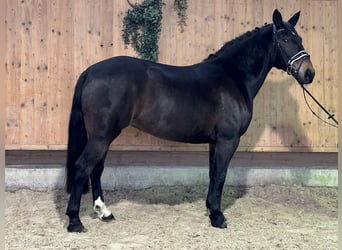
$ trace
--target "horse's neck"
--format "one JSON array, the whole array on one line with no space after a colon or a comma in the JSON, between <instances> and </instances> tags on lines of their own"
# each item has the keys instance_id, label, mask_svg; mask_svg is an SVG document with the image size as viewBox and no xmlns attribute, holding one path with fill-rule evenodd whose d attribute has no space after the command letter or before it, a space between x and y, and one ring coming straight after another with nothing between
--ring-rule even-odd
<instances>
[{"instance_id":1,"label":"horse's neck","mask_svg":"<svg viewBox=\"0 0 342 250\"><path fill-rule=\"evenodd\" d=\"M257 72L257 74L251 76L250 79L246 79L243 84L244 84L247 90L249 98L253 100L259 91L263 84L268 74L272 67L271 61L271 57L266 54L265 53L262 60L258 60L255 62L259 61L260 65L261 66Z\"/></svg>"},{"instance_id":2,"label":"horse's neck","mask_svg":"<svg viewBox=\"0 0 342 250\"><path fill-rule=\"evenodd\" d=\"M244 45L240 47L239 51L236 51L235 55L238 55L239 58L243 58L241 62L235 62L236 64L240 64L238 68L239 73L237 74L241 76L240 82L236 84L243 84L246 91L250 100L253 100L260 89L265 80L267 75L272 67L273 49L273 45L272 36L268 31L260 32L260 31L254 35L255 40L252 38L247 40ZM231 58L227 60L232 60Z\"/></svg>"}]
</instances>

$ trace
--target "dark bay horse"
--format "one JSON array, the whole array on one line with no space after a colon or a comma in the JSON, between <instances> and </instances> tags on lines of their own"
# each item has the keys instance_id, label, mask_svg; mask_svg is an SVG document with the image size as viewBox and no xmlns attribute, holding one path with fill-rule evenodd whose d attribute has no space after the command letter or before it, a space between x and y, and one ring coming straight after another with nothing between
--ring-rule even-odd
<instances>
[{"instance_id":1,"label":"dark bay horse","mask_svg":"<svg viewBox=\"0 0 342 250\"><path fill-rule=\"evenodd\" d=\"M104 162L109 146L125 127L130 125L160 138L189 143L209 143L209 175L210 181L206 202L206 206L210 212L209 218L213 227L226 228L225 218L221 210L221 195L226 176L228 165L239 144L240 136L244 134L250 123L253 111L253 100L261 87L269 71L274 67L288 72L301 84L312 83L315 73L308 53L304 50L301 39L294 28L300 16L300 11L284 22L279 11L275 10L273 14L273 24L268 24L246 33L227 43L217 52L198 64L181 67L160 64L130 57L116 57L102 61L91 66L81 74L76 84L69 124L68 155L66 167L67 177L66 190L71 193L66 213L69 217L68 232L81 232L85 230L79 218L81 195L89 190L89 177L92 185L94 208L102 220L107 221L115 219L105 205L100 180L104 167Z\"/></svg>"}]
</instances>

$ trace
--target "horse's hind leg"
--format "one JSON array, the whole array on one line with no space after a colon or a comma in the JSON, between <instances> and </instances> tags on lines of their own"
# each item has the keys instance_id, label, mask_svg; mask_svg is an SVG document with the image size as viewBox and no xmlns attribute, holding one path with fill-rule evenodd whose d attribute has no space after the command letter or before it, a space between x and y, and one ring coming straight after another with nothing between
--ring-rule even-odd
<instances>
[{"instance_id":1,"label":"horse's hind leg","mask_svg":"<svg viewBox=\"0 0 342 250\"><path fill-rule=\"evenodd\" d=\"M114 216L112 214L107 208L105 205L104 200L101 184L101 176L104 169L104 159L97 164L92 173L90 177L92 186L93 198L94 211L98 214L98 217L102 220L107 222L110 221L114 220Z\"/></svg>"},{"instance_id":2,"label":"horse's hind leg","mask_svg":"<svg viewBox=\"0 0 342 250\"><path fill-rule=\"evenodd\" d=\"M85 230L80 220L79 215L81 197L83 192L84 187L94 169L97 164L103 160L108 148L111 141L98 138L89 139L89 140L86 146L81 155L76 162L77 171L74 178L73 183L71 194L69 200L66 214L69 216L69 224L67 230L70 232L84 232Z\"/></svg>"}]
</instances>

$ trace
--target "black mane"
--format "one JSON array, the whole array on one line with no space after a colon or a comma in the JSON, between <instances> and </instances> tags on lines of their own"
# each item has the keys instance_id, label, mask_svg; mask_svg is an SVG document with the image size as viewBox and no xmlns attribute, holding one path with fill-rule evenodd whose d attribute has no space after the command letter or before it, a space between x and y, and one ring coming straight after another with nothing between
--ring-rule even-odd
<instances>
[{"instance_id":1,"label":"black mane","mask_svg":"<svg viewBox=\"0 0 342 250\"><path fill-rule=\"evenodd\" d=\"M256 27L254 30L245 32L245 33L227 42L217 51L213 54L211 54L205 59L202 61L206 61L214 59L227 52L227 50L235 50L242 45L243 47L243 43L250 39L248 38L253 38L254 36L262 31L266 30L267 28L271 27L272 24L265 24L264 26L260 27Z\"/></svg>"}]
</instances>

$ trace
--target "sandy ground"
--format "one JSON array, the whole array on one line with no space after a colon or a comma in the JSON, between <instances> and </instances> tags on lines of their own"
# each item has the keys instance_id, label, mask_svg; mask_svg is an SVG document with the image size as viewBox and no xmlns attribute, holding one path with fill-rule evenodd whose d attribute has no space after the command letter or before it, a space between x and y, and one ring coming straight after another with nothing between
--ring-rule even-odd
<instances>
[{"instance_id":1,"label":"sandy ground","mask_svg":"<svg viewBox=\"0 0 342 250\"><path fill-rule=\"evenodd\" d=\"M312 188L273 186L242 188L225 187L223 201L224 213L228 221L228 229L215 229L210 226L205 207L206 186L181 186L157 187L141 190L120 190L104 192L107 206L113 213L116 218L114 222L106 223L94 218L90 195L83 196L81 211L81 219L84 225L88 229L88 233L66 233L67 218L64 214L68 196L61 190L45 192L38 192L27 190L18 190L14 192L6 192L5 229L6 249L83 249L217 249L320 249L337 249L338 234L337 209L337 188Z\"/></svg>"}]
</instances>

